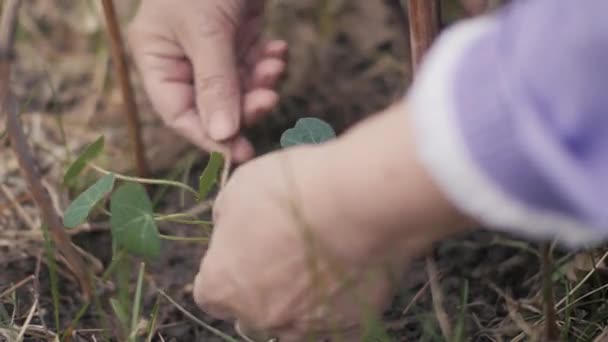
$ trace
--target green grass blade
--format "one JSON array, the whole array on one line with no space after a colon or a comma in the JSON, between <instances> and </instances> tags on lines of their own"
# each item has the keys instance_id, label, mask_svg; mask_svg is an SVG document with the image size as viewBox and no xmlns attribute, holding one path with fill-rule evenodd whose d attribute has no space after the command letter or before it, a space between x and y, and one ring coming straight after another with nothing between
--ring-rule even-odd
<instances>
[{"instance_id":1,"label":"green grass blade","mask_svg":"<svg viewBox=\"0 0 608 342\"><path fill-rule=\"evenodd\" d=\"M83 304L75 316L70 323L69 327L62 333L60 337L60 341L63 341L67 339L67 334L71 333L73 329L75 329L82 318L89 308L90 306L90 302L88 302Z\"/></svg>"},{"instance_id":2,"label":"green grass blade","mask_svg":"<svg viewBox=\"0 0 608 342\"><path fill-rule=\"evenodd\" d=\"M2 302L0 302L0 325L8 324L9 323L11 319L9 314Z\"/></svg>"},{"instance_id":3,"label":"green grass blade","mask_svg":"<svg viewBox=\"0 0 608 342\"><path fill-rule=\"evenodd\" d=\"M461 342L465 341L465 327L467 307L469 294L469 283L467 279L464 280L464 285L462 290L461 303L460 311L456 326L454 330L452 341L456 342Z\"/></svg>"},{"instance_id":4,"label":"green grass blade","mask_svg":"<svg viewBox=\"0 0 608 342\"><path fill-rule=\"evenodd\" d=\"M146 342L151 342L156 330L156 326L160 307L160 296L157 296L157 298L154 306L152 310L151 319L148 330L148 335L146 339Z\"/></svg>"},{"instance_id":5,"label":"green grass blade","mask_svg":"<svg viewBox=\"0 0 608 342\"><path fill-rule=\"evenodd\" d=\"M109 301L113 311L116 316L120 322L124 330L128 329L129 323L129 319L128 315L123 308L119 302L119 301L112 297Z\"/></svg>"},{"instance_id":6,"label":"green grass blade","mask_svg":"<svg viewBox=\"0 0 608 342\"><path fill-rule=\"evenodd\" d=\"M54 320L55 324L56 332L59 333L61 329L59 310L59 293L57 271L57 267L55 258L54 254L54 246L52 241L49 235L48 227L44 224L42 228L44 240L44 245L49 271L49 276L51 288L51 293L53 305L54 315Z\"/></svg>"},{"instance_id":7,"label":"green grass blade","mask_svg":"<svg viewBox=\"0 0 608 342\"><path fill-rule=\"evenodd\" d=\"M145 269L145 263L141 262L140 265L137 281L135 296L133 303L131 322L131 332L130 334L131 340L135 342L137 333L138 325L140 320L141 310L142 291L143 287L143 281Z\"/></svg>"}]
</instances>

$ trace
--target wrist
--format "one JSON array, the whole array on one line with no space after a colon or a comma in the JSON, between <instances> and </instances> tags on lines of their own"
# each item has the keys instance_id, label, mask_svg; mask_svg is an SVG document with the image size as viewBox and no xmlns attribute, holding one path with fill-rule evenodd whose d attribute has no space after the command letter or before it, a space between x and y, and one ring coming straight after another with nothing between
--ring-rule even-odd
<instances>
[{"instance_id":1,"label":"wrist","mask_svg":"<svg viewBox=\"0 0 608 342\"><path fill-rule=\"evenodd\" d=\"M445 197L418 160L404 104L400 103L366 120L354 127L334 142L326 146L326 177L329 177L327 191L334 197L333 202L340 206L342 215L362 231L352 233L367 236L371 248L383 248L393 241L413 241L422 246L461 232L472 226L472 220L459 212Z\"/></svg>"}]
</instances>

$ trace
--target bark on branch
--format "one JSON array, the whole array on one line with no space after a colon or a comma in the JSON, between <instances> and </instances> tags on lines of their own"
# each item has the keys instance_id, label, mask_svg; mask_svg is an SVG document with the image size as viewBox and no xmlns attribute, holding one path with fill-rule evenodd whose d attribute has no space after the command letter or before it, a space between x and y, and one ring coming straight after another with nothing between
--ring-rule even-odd
<instances>
[{"instance_id":1,"label":"bark on branch","mask_svg":"<svg viewBox=\"0 0 608 342\"><path fill-rule=\"evenodd\" d=\"M407 0L407 8L409 23L410 41L412 64L413 70L417 69L425 53L429 49L439 32L440 24L440 5L438 0Z\"/></svg>"}]
</instances>

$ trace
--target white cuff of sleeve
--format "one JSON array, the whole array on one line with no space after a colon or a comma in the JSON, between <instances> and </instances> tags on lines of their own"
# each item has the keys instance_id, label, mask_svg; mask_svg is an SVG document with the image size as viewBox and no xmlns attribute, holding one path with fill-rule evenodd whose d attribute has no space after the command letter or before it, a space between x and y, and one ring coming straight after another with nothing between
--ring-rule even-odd
<instances>
[{"instance_id":1,"label":"white cuff of sleeve","mask_svg":"<svg viewBox=\"0 0 608 342\"><path fill-rule=\"evenodd\" d=\"M458 127L456 108L453 89L456 85L455 74L469 47L481 37L497 27L496 18L485 16L457 24L443 33L425 58L414 83L406 96L406 104L410 113L419 156L423 164L449 200L462 212L474 218L487 228L511 232L530 239L555 239L560 243L572 247L581 247L600 243L602 238L596 229L574 219L557 213L537 210L528 206L501 190L475 163L470 155L463 137Z\"/></svg>"}]
</instances>

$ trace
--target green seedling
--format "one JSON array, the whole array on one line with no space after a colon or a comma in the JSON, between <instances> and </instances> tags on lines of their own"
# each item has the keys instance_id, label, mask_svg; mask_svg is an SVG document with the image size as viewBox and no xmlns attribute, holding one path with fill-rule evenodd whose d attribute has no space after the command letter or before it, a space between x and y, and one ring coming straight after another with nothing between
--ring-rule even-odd
<instances>
[{"instance_id":1,"label":"green seedling","mask_svg":"<svg viewBox=\"0 0 608 342\"><path fill-rule=\"evenodd\" d=\"M294 127L287 130L281 135L280 143L283 148L299 145L308 144L320 144L336 137L336 134L333 128L326 122L320 119L312 117L308 117L306 118L302 118L297 121Z\"/></svg>"}]
</instances>

